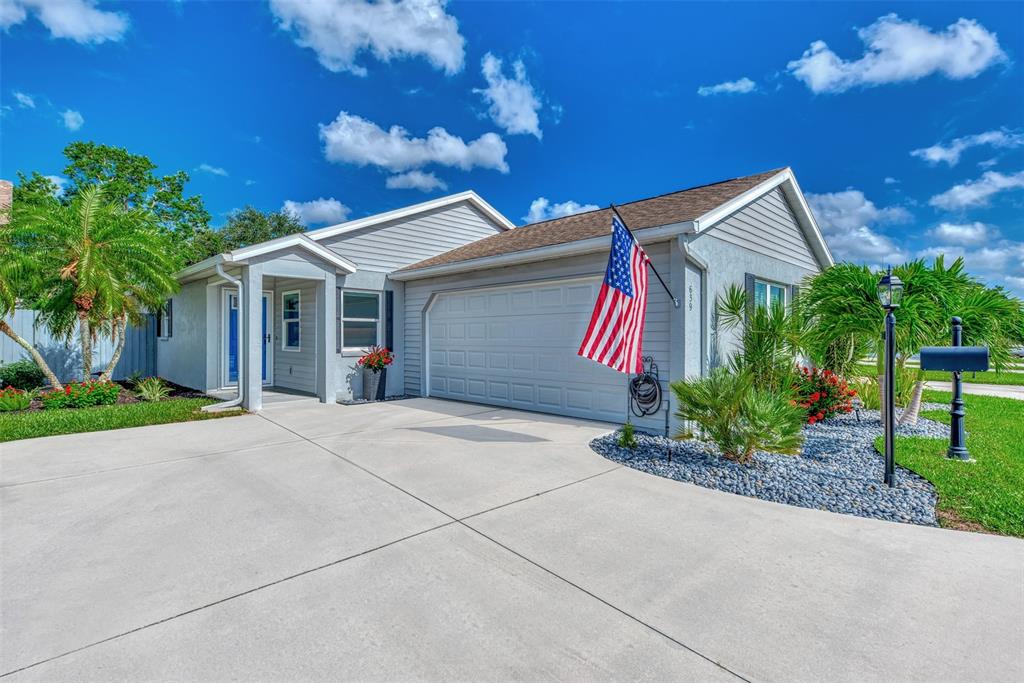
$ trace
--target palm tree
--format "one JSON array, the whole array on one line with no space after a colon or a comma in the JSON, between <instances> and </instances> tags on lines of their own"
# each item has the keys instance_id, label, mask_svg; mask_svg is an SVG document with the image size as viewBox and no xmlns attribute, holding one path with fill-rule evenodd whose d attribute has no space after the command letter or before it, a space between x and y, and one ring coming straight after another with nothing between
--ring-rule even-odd
<instances>
[{"instance_id":1,"label":"palm tree","mask_svg":"<svg viewBox=\"0 0 1024 683\"><path fill-rule=\"evenodd\" d=\"M100 186L89 186L78 193L69 204L53 203L15 207L13 226L14 240L32 255L39 279L33 306L52 333L70 340L77 328L81 346L83 376L87 378L92 374L92 345L99 334L108 334L117 344L116 352L101 377L105 379L110 375L123 347L127 323L141 320L146 309L158 310L178 286L173 275L179 265L175 250L151 211L104 202L104 192Z\"/></svg>"},{"instance_id":2,"label":"palm tree","mask_svg":"<svg viewBox=\"0 0 1024 683\"><path fill-rule=\"evenodd\" d=\"M25 350L44 374L54 389L63 389L56 375L39 352L30 342L19 335L6 320L13 315L20 300L31 293L38 284L37 272L31 253L20 247L16 239L9 208L4 208L0 221L0 331L11 339Z\"/></svg>"}]
</instances>

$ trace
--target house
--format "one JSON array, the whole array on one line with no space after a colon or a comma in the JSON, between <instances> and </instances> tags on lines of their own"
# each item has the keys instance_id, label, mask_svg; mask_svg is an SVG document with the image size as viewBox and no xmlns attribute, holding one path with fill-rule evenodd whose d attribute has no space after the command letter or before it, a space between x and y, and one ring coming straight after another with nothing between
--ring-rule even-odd
<instances>
[{"instance_id":1,"label":"house","mask_svg":"<svg viewBox=\"0 0 1024 683\"><path fill-rule=\"evenodd\" d=\"M626 419L627 377L576 355L606 268L612 210L601 209L517 228L474 192L464 192L396 210L235 250L190 266L178 275L182 286L158 324L158 374L182 385L209 390L241 383L241 402L252 411L261 408L262 387L272 385L315 394L326 402L359 394L362 380L354 361L371 344L385 344L397 354L387 378L387 393L438 397L616 422ZM832 264L831 256L791 170L784 168L622 204L617 207L680 303L679 308L652 277L643 352L656 360L662 381L701 374L726 357L735 341L714 326L714 299L731 284L743 282L754 300L791 299L802 278ZM651 428L664 426L664 413L636 423Z\"/></svg>"}]
</instances>

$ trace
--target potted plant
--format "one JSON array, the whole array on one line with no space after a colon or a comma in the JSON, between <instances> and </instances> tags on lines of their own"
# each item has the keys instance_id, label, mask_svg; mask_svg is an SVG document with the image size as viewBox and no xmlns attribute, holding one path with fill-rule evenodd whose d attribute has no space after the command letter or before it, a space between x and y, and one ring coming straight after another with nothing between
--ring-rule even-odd
<instances>
[{"instance_id":1,"label":"potted plant","mask_svg":"<svg viewBox=\"0 0 1024 683\"><path fill-rule=\"evenodd\" d=\"M394 356L390 350L384 347L374 346L356 362L363 370L363 399L372 401L376 399L379 384L382 371L393 362Z\"/></svg>"}]
</instances>

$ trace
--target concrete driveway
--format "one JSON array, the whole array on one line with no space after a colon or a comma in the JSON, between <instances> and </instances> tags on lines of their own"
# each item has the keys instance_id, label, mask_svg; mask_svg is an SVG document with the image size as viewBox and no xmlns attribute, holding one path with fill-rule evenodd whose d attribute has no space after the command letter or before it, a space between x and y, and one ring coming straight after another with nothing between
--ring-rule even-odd
<instances>
[{"instance_id":1,"label":"concrete driveway","mask_svg":"<svg viewBox=\"0 0 1024 683\"><path fill-rule=\"evenodd\" d=\"M1024 676L1024 541L888 523L773 504L666 480L615 465L591 452L586 443L609 426L459 403L417 399L349 407L294 401L271 403L261 415L0 444L2 515L2 672L13 680L556 679L959 681L1021 681Z\"/></svg>"}]
</instances>

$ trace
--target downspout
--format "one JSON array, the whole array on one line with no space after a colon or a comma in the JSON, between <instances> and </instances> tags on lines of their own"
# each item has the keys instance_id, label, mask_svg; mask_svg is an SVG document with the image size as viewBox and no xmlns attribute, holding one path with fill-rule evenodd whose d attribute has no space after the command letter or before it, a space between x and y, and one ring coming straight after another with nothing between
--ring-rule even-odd
<instances>
[{"instance_id":1,"label":"downspout","mask_svg":"<svg viewBox=\"0 0 1024 683\"><path fill-rule=\"evenodd\" d=\"M216 263L216 270L217 274L236 286L238 293L238 310L239 332L237 341L238 347L236 351L237 365L237 397L229 401L202 407L203 412L217 411L231 408L241 405L243 398L242 390L243 384L243 373L245 364L242 355L242 346L244 338L242 324L248 326L248 321L243 322L243 290L242 281L227 273L223 268L221 263Z\"/></svg>"}]
</instances>

